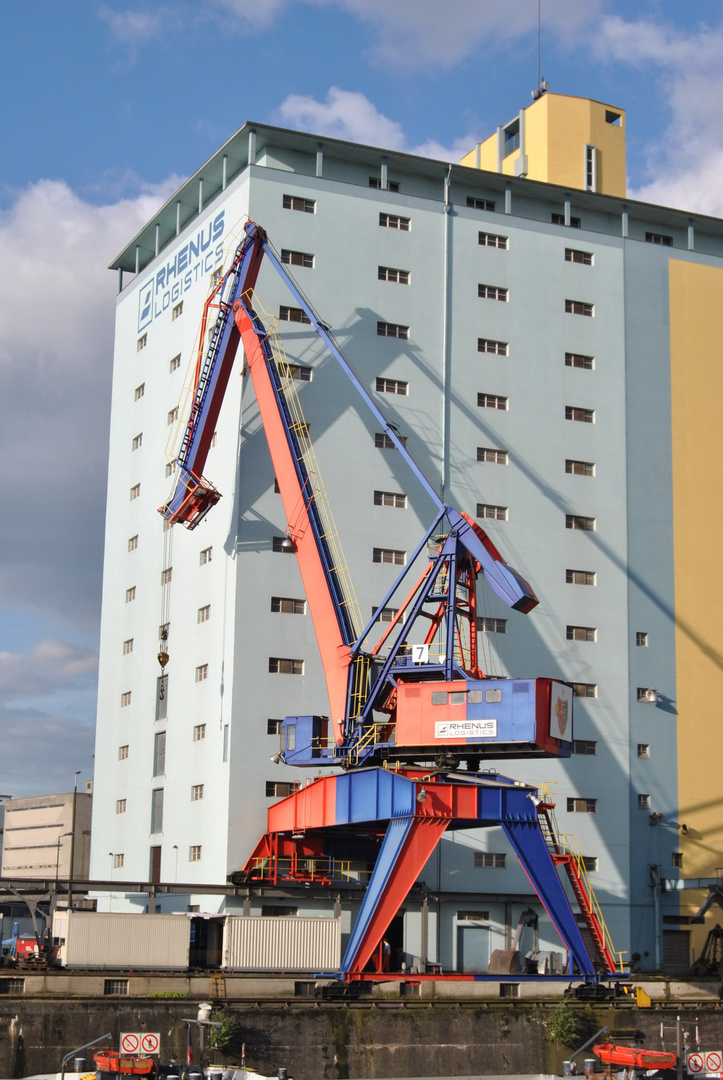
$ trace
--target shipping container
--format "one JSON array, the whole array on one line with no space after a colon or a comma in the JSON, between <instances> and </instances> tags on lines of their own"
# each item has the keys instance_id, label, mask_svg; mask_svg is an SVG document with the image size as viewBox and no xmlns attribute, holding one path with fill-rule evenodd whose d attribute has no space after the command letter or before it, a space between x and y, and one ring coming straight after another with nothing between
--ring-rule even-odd
<instances>
[{"instance_id":1,"label":"shipping container","mask_svg":"<svg viewBox=\"0 0 723 1080\"><path fill-rule=\"evenodd\" d=\"M223 967L230 971L332 973L339 970L341 963L341 918L320 918L261 916L227 916L224 930Z\"/></svg>"},{"instance_id":2,"label":"shipping container","mask_svg":"<svg viewBox=\"0 0 723 1080\"><path fill-rule=\"evenodd\" d=\"M61 941L57 959L61 965L70 968L185 970L189 967L190 921L185 915L171 915L80 912L72 911L55 914L52 934Z\"/></svg>"}]
</instances>

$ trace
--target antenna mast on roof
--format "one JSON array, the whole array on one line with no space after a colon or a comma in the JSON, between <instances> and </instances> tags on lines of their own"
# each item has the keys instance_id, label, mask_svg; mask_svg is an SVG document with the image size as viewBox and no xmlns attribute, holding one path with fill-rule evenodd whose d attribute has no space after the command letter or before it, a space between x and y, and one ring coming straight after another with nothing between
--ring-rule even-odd
<instances>
[{"instance_id":1,"label":"antenna mast on roof","mask_svg":"<svg viewBox=\"0 0 723 1080\"><path fill-rule=\"evenodd\" d=\"M531 92L533 100L537 100L546 92L550 89L550 83L541 78L540 64L541 50L541 0L538 0L538 33L537 56L537 88Z\"/></svg>"}]
</instances>

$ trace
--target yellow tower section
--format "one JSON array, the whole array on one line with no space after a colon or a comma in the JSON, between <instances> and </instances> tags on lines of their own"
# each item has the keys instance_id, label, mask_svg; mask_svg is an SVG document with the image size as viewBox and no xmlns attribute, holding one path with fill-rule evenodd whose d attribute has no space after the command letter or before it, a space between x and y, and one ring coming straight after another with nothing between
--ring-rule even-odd
<instances>
[{"instance_id":1,"label":"yellow tower section","mask_svg":"<svg viewBox=\"0 0 723 1080\"><path fill-rule=\"evenodd\" d=\"M621 197L626 196L625 110L589 99L550 93L545 93L482 143L478 143L461 161L462 165L512 176L518 176L566 187Z\"/></svg>"},{"instance_id":2,"label":"yellow tower section","mask_svg":"<svg viewBox=\"0 0 723 1080\"><path fill-rule=\"evenodd\" d=\"M720 613L723 606L723 578L720 571L721 537L723 533L723 507L716 478L718 464L723 458L723 430L720 419L720 404L723 399L723 366L720 359L723 336L723 268L670 259L669 265L674 539L675 557L676 670L678 725L678 789L682 878L718 878L723 861L723 793L719 752L721 741L720 711L723 698L723 639ZM681 893L682 911L692 914L705 897L704 891ZM695 943L698 955L708 926L704 927ZM720 909L716 909L711 921L720 921Z\"/></svg>"}]
</instances>

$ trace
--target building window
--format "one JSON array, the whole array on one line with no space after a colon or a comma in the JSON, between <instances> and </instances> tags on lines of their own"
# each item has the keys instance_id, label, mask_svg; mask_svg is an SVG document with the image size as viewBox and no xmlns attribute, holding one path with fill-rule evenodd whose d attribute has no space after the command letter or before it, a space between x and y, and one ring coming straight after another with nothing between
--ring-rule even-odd
<instances>
[{"instance_id":1,"label":"building window","mask_svg":"<svg viewBox=\"0 0 723 1080\"><path fill-rule=\"evenodd\" d=\"M271 611L274 612L295 614L306 615L306 600L271 596Z\"/></svg>"},{"instance_id":2,"label":"building window","mask_svg":"<svg viewBox=\"0 0 723 1080\"><path fill-rule=\"evenodd\" d=\"M410 231L411 220L409 218L391 214L383 213L379 213L379 226L402 231Z\"/></svg>"},{"instance_id":3,"label":"building window","mask_svg":"<svg viewBox=\"0 0 723 1080\"><path fill-rule=\"evenodd\" d=\"M672 866L675 868L683 868L683 852L672 852Z\"/></svg>"},{"instance_id":4,"label":"building window","mask_svg":"<svg viewBox=\"0 0 723 1080\"><path fill-rule=\"evenodd\" d=\"M508 398L503 396L492 394L478 393L477 398L477 403L478 407L495 409L507 411L508 407Z\"/></svg>"},{"instance_id":5,"label":"building window","mask_svg":"<svg viewBox=\"0 0 723 1080\"><path fill-rule=\"evenodd\" d=\"M161 578L161 584L165 585L170 583L172 579L172 567L168 567L162 571Z\"/></svg>"},{"instance_id":6,"label":"building window","mask_svg":"<svg viewBox=\"0 0 723 1080\"><path fill-rule=\"evenodd\" d=\"M594 856L581 856L584 869L589 873L598 871L598 857Z\"/></svg>"},{"instance_id":7,"label":"building window","mask_svg":"<svg viewBox=\"0 0 723 1080\"><path fill-rule=\"evenodd\" d=\"M553 224L564 226L565 224L565 217L564 213L553 213L551 215L551 220ZM570 221L570 227L577 228L581 228L581 220L579 217L571 216Z\"/></svg>"},{"instance_id":8,"label":"building window","mask_svg":"<svg viewBox=\"0 0 723 1080\"><path fill-rule=\"evenodd\" d=\"M165 774L166 733L164 731L155 733L154 740L154 752L153 773L154 777L166 775Z\"/></svg>"},{"instance_id":9,"label":"building window","mask_svg":"<svg viewBox=\"0 0 723 1080\"><path fill-rule=\"evenodd\" d=\"M407 507L407 495L393 492L374 491L374 505L406 509Z\"/></svg>"},{"instance_id":10,"label":"building window","mask_svg":"<svg viewBox=\"0 0 723 1080\"><path fill-rule=\"evenodd\" d=\"M136 596L136 587L134 586L126 590L125 597L126 603L130 602L135 600Z\"/></svg>"},{"instance_id":11,"label":"building window","mask_svg":"<svg viewBox=\"0 0 723 1080\"><path fill-rule=\"evenodd\" d=\"M195 680L198 684L198 682L206 681L208 677L208 663L197 666L195 670Z\"/></svg>"},{"instance_id":12,"label":"building window","mask_svg":"<svg viewBox=\"0 0 723 1080\"><path fill-rule=\"evenodd\" d=\"M587 423L594 423L595 414L594 410L580 407L565 406L565 419L568 420Z\"/></svg>"},{"instance_id":13,"label":"building window","mask_svg":"<svg viewBox=\"0 0 723 1080\"><path fill-rule=\"evenodd\" d=\"M134 451L141 447L143 437L142 433L140 433L132 439L132 451Z\"/></svg>"},{"instance_id":14,"label":"building window","mask_svg":"<svg viewBox=\"0 0 723 1080\"><path fill-rule=\"evenodd\" d=\"M283 721L281 719L267 718L267 734L272 735L279 735L281 732L281 725Z\"/></svg>"},{"instance_id":15,"label":"building window","mask_svg":"<svg viewBox=\"0 0 723 1080\"><path fill-rule=\"evenodd\" d=\"M279 312L279 320L284 321L288 321L298 323L310 324L311 321L305 312L300 308L284 305L280 305Z\"/></svg>"},{"instance_id":16,"label":"building window","mask_svg":"<svg viewBox=\"0 0 723 1080\"><path fill-rule=\"evenodd\" d=\"M123 641L123 655L127 655L133 652L134 642L133 638Z\"/></svg>"},{"instance_id":17,"label":"building window","mask_svg":"<svg viewBox=\"0 0 723 1080\"><path fill-rule=\"evenodd\" d=\"M137 549L138 543L138 536L137 534L128 539L128 552L131 552Z\"/></svg>"},{"instance_id":18,"label":"building window","mask_svg":"<svg viewBox=\"0 0 723 1080\"><path fill-rule=\"evenodd\" d=\"M593 253L575 249L565 248L565 260L569 262L576 263L589 266L593 264Z\"/></svg>"},{"instance_id":19,"label":"building window","mask_svg":"<svg viewBox=\"0 0 723 1080\"><path fill-rule=\"evenodd\" d=\"M639 793L637 797L637 803L638 809L646 810L650 810L650 794L646 793Z\"/></svg>"},{"instance_id":20,"label":"building window","mask_svg":"<svg viewBox=\"0 0 723 1080\"><path fill-rule=\"evenodd\" d=\"M504 129L504 156L508 156L520 147L520 122L517 118Z\"/></svg>"},{"instance_id":21,"label":"building window","mask_svg":"<svg viewBox=\"0 0 723 1080\"><path fill-rule=\"evenodd\" d=\"M406 285L410 283L410 271L382 266L378 266L378 280Z\"/></svg>"},{"instance_id":22,"label":"building window","mask_svg":"<svg viewBox=\"0 0 723 1080\"><path fill-rule=\"evenodd\" d=\"M170 427L178 418L179 412L178 405L168 412L167 417L167 423Z\"/></svg>"},{"instance_id":23,"label":"building window","mask_svg":"<svg viewBox=\"0 0 723 1080\"><path fill-rule=\"evenodd\" d=\"M283 208L312 214L315 213L316 201L301 197L284 194L282 202Z\"/></svg>"},{"instance_id":24,"label":"building window","mask_svg":"<svg viewBox=\"0 0 723 1080\"><path fill-rule=\"evenodd\" d=\"M596 586L596 573L591 571L581 570L566 569L566 583L578 585L592 586Z\"/></svg>"},{"instance_id":25,"label":"building window","mask_svg":"<svg viewBox=\"0 0 723 1080\"><path fill-rule=\"evenodd\" d=\"M374 189L381 190L382 186L381 179L377 177L369 177L369 187ZM400 184L396 181L388 181L386 189L390 192L397 193L400 191Z\"/></svg>"},{"instance_id":26,"label":"building window","mask_svg":"<svg viewBox=\"0 0 723 1080\"><path fill-rule=\"evenodd\" d=\"M143 383L135 388L134 395L134 400L136 401L140 399L144 396L145 390L145 384Z\"/></svg>"},{"instance_id":27,"label":"building window","mask_svg":"<svg viewBox=\"0 0 723 1080\"><path fill-rule=\"evenodd\" d=\"M490 212L495 212L496 203L494 201L481 198L468 196L466 202L467 207Z\"/></svg>"},{"instance_id":28,"label":"building window","mask_svg":"<svg viewBox=\"0 0 723 1080\"><path fill-rule=\"evenodd\" d=\"M573 753L577 755L590 756L595 756L597 753L597 741L593 740L576 740L573 741Z\"/></svg>"},{"instance_id":29,"label":"building window","mask_svg":"<svg viewBox=\"0 0 723 1080\"><path fill-rule=\"evenodd\" d=\"M196 862L201 861L202 855L202 845L190 845L189 848L189 862Z\"/></svg>"},{"instance_id":30,"label":"building window","mask_svg":"<svg viewBox=\"0 0 723 1080\"><path fill-rule=\"evenodd\" d=\"M297 675L302 676L304 673L304 661L300 659L273 657L269 657L268 666L269 673Z\"/></svg>"},{"instance_id":31,"label":"building window","mask_svg":"<svg viewBox=\"0 0 723 1080\"><path fill-rule=\"evenodd\" d=\"M566 514L566 528L570 529L588 531L595 531L596 527L596 518Z\"/></svg>"},{"instance_id":32,"label":"building window","mask_svg":"<svg viewBox=\"0 0 723 1080\"><path fill-rule=\"evenodd\" d=\"M288 265L300 266L306 268L314 268L314 254L286 249L281 249L281 263Z\"/></svg>"},{"instance_id":33,"label":"building window","mask_svg":"<svg viewBox=\"0 0 723 1080\"><path fill-rule=\"evenodd\" d=\"M565 352L565 365L571 367L587 370L594 370L594 357L570 352Z\"/></svg>"},{"instance_id":34,"label":"building window","mask_svg":"<svg viewBox=\"0 0 723 1080\"><path fill-rule=\"evenodd\" d=\"M595 798L567 798L567 811L577 813L596 813L598 800Z\"/></svg>"},{"instance_id":35,"label":"building window","mask_svg":"<svg viewBox=\"0 0 723 1080\"><path fill-rule=\"evenodd\" d=\"M388 450L396 450L397 448L391 437L385 433L375 433L375 447ZM407 439L405 436L397 435L400 441L406 447Z\"/></svg>"},{"instance_id":36,"label":"building window","mask_svg":"<svg viewBox=\"0 0 723 1080\"><path fill-rule=\"evenodd\" d=\"M473 864L475 868L483 868L504 869L506 866L506 854L497 852L481 852L477 851L473 853Z\"/></svg>"},{"instance_id":37,"label":"building window","mask_svg":"<svg viewBox=\"0 0 723 1080\"><path fill-rule=\"evenodd\" d=\"M565 464L565 471L567 474L578 475L589 477L595 477L595 463L582 461L571 459L566 459Z\"/></svg>"},{"instance_id":38,"label":"building window","mask_svg":"<svg viewBox=\"0 0 723 1080\"><path fill-rule=\"evenodd\" d=\"M508 343L484 338L478 338L478 352L506 356L508 355Z\"/></svg>"},{"instance_id":39,"label":"building window","mask_svg":"<svg viewBox=\"0 0 723 1080\"><path fill-rule=\"evenodd\" d=\"M170 359L169 368L170 373L172 373L180 368L181 360L181 353Z\"/></svg>"},{"instance_id":40,"label":"building window","mask_svg":"<svg viewBox=\"0 0 723 1080\"><path fill-rule=\"evenodd\" d=\"M142 351L146 347L147 343L147 334L144 333L137 341L137 352Z\"/></svg>"},{"instance_id":41,"label":"building window","mask_svg":"<svg viewBox=\"0 0 723 1080\"><path fill-rule=\"evenodd\" d=\"M131 704L131 700L132 692L128 691L121 694L121 707L126 707Z\"/></svg>"},{"instance_id":42,"label":"building window","mask_svg":"<svg viewBox=\"0 0 723 1080\"><path fill-rule=\"evenodd\" d=\"M129 744L125 744L118 747L118 760L127 760L129 753Z\"/></svg>"},{"instance_id":43,"label":"building window","mask_svg":"<svg viewBox=\"0 0 723 1080\"><path fill-rule=\"evenodd\" d=\"M653 688L647 687L636 687L636 697L638 702L650 703L651 704L656 704L658 700L657 691Z\"/></svg>"},{"instance_id":44,"label":"building window","mask_svg":"<svg viewBox=\"0 0 723 1080\"><path fill-rule=\"evenodd\" d=\"M399 395L400 396L408 396L408 382L388 378L376 377L376 388L377 392L381 392Z\"/></svg>"},{"instance_id":45,"label":"building window","mask_svg":"<svg viewBox=\"0 0 723 1080\"><path fill-rule=\"evenodd\" d=\"M209 547L200 551L199 561L200 565L204 565L211 562L212 558L212 547Z\"/></svg>"},{"instance_id":46,"label":"building window","mask_svg":"<svg viewBox=\"0 0 723 1080\"><path fill-rule=\"evenodd\" d=\"M586 143L585 148L585 187L587 191L595 192L597 189L597 147Z\"/></svg>"},{"instance_id":47,"label":"building window","mask_svg":"<svg viewBox=\"0 0 723 1080\"><path fill-rule=\"evenodd\" d=\"M648 632L636 632L636 646L643 647L648 647Z\"/></svg>"},{"instance_id":48,"label":"building window","mask_svg":"<svg viewBox=\"0 0 723 1080\"><path fill-rule=\"evenodd\" d=\"M140 482L131 487L130 492L130 501L134 501L135 499L139 498L140 494L141 487Z\"/></svg>"},{"instance_id":49,"label":"building window","mask_svg":"<svg viewBox=\"0 0 723 1080\"><path fill-rule=\"evenodd\" d=\"M104 995L111 996L128 995L129 991L129 979L119 978L110 978L104 980Z\"/></svg>"},{"instance_id":50,"label":"building window","mask_svg":"<svg viewBox=\"0 0 723 1080\"><path fill-rule=\"evenodd\" d=\"M172 308L172 321L174 321L182 315L183 311L183 302L182 300Z\"/></svg>"},{"instance_id":51,"label":"building window","mask_svg":"<svg viewBox=\"0 0 723 1080\"><path fill-rule=\"evenodd\" d=\"M156 721L167 719L168 699L168 674L157 677L156 683L155 716Z\"/></svg>"},{"instance_id":52,"label":"building window","mask_svg":"<svg viewBox=\"0 0 723 1080\"><path fill-rule=\"evenodd\" d=\"M211 608L210 604L208 604L198 609L197 616L197 623L203 623L209 621L210 617Z\"/></svg>"},{"instance_id":53,"label":"building window","mask_svg":"<svg viewBox=\"0 0 723 1080\"><path fill-rule=\"evenodd\" d=\"M300 789L300 782L271 782L267 781L265 784L265 793L266 797L285 797L292 794Z\"/></svg>"},{"instance_id":54,"label":"building window","mask_svg":"<svg viewBox=\"0 0 723 1080\"><path fill-rule=\"evenodd\" d=\"M193 732L193 742L205 740L206 735L206 723L194 725Z\"/></svg>"},{"instance_id":55,"label":"building window","mask_svg":"<svg viewBox=\"0 0 723 1080\"><path fill-rule=\"evenodd\" d=\"M126 813L127 805L127 800L125 798L116 800L116 814L122 814Z\"/></svg>"},{"instance_id":56,"label":"building window","mask_svg":"<svg viewBox=\"0 0 723 1080\"><path fill-rule=\"evenodd\" d=\"M391 623L396 619L399 614L399 609L395 608L387 607L380 609L378 607L374 607L372 611L372 615L375 616L375 621L383 623ZM399 621L404 622L403 618Z\"/></svg>"},{"instance_id":57,"label":"building window","mask_svg":"<svg viewBox=\"0 0 723 1080\"><path fill-rule=\"evenodd\" d=\"M204 784L198 784L192 785L191 792L191 801L201 801L204 797Z\"/></svg>"},{"instance_id":58,"label":"building window","mask_svg":"<svg viewBox=\"0 0 723 1080\"><path fill-rule=\"evenodd\" d=\"M151 824L150 829L152 834L162 833L163 828L163 812L164 792L163 788L152 790Z\"/></svg>"},{"instance_id":59,"label":"building window","mask_svg":"<svg viewBox=\"0 0 723 1080\"><path fill-rule=\"evenodd\" d=\"M597 698L597 684L577 683L573 683L572 686L574 695L578 697L589 698Z\"/></svg>"},{"instance_id":60,"label":"building window","mask_svg":"<svg viewBox=\"0 0 723 1080\"><path fill-rule=\"evenodd\" d=\"M312 368L301 365L281 362L277 366L279 373L284 377L299 381L305 381L310 382L312 379Z\"/></svg>"},{"instance_id":61,"label":"building window","mask_svg":"<svg viewBox=\"0 0 723 1080\"><path fill-rule=\"evenodd\" d=\"M274 536L272 539L272 551L278 553L294 554L295 550L294 543L287 534L283 536Z\"/></svg>"},{"instance_id":62,"label":"building window","mask_svg":"<svg viewBox=\"0 0 723 1080\"><path fill-rule=\"evenodd\" d=\"M477 503L476 515L478 518L505 521L508 521L508 508L504 506L499 506L491 504L483 504Z\"/></svg>"},{"instance_id":63,"label":"building window","mask_svg":"<svg viewBox=\"0 0 723 1080\"><path fill-rule=\"evenodd\" d=\"M504 465L508 465L508 453L507 451L486 447L477 447L477 461Z\"/></svg>"},{"instance_id":64,"label":"building window","mask_svg":"<svg viewBox=\"0 0 723 1080\"><path fill-rule=\"evenodd\" d=\"M646 242L662 246L666 246L670 247L673 246L673 236L649 232L645 232L645 239Z\"/></svg>"},{"instance_id":65,"label":"building window","mask_svg":"<svg viewBox=\"0 0 723 1080\"><path fill-rule=\"evenodd\" d=\"M168 462L165 467L165 475L167 479L173 474L174 468L174 462Z\"/></svg>"},{"instance_id":66,"label":"building window","mask_svg":"<svg viewBox=\"0 0 723 1080\"><path fill-rule=\"evenodd\" d=\"M375 547L373 550L373 562L378 563L398 565L406 565L406 552L402 550L379 548Z\"/></svg>"},{"instance_id":67,"label":"building window","mask_svg":"<svg viewBox=\"0 0 723 1080\"><path fill-rule=\"evenodd\" d=\"M565 312L568 313L590 317L593 317L594 313L594 305L590 303L566 299L565 302Z\"/></svg>"},{"instance_id":68,"label":"building window","mask_svg":"<svg viewBox=\"0 0 723 1080\"><path fill-rule=\"evenodd\" d=\"M637 757L641 759L650 759L650 744L640 743L637 746Z\"/></svg>"},{"instance_id":69,"label":"building window","mask_svg":"<svg viewBox=\"0 0 723 1080\"><path fill-rule=\"evenodd\" d=\"M507 302L508 298L508 288L484 284L478 284L478 297Z\"/></svg>"},{"instance_id":70,"label":"building window","mask_svg":"<svg viewBox=\"0 0 723 1080\"><path fill-rule=\"evenodd\" d=\"M478 234L478 243L483 246L506 250L508 247L508 237L503 235L484 232L480 231Z\"/></svg>"},{"instance_id":71,"label":"building window","mask_svg":"<svg viewBox=\"0 0 723 1080\"><path fill-rule=\"evenodd\" d=\"M507 620L504 618L482 616L477 618L477 628L478 632L487 633L491 633L506 634Z\"/></svg>"},{"instance_id":72,"label":"building window","mask_svg":"<svg viewBox=\"0 0 723 1080\"><path fill-rule=\"evenodd\" d=\"M24 993L25 985L25 977L2 977L0 980L0 994L4 995L19 994Z\"/></svg>"},{"instance_id":73,"label":"building window","mask_svg":"<svg viewBox=\"0 0 723 1080\"><path fill-rule=\"evenodd\" d=\"M113 868L115 869L124 868L124 853L117 853L113 855Z\"/></svg>"},{"instance_id":74,"label":"building window","mask_svg":"<svg viewBox=\"0 0 723 1080\"><path fill-rule=\"evenodd\" d=\"M596 642L596 628L583 626L567 625L566 630L566 636L567 640L590 642Z\"/></svg>"},{"instance_id":75,"label":"building window","mask_svg":"<svg viewBox=\"0 0 723 1080\"><path fill-rule=\"evenodd\" d=\"M403 340L409 340L409 327L404 325L377 321L377 336L395 338Z\"/></svg>"}]
</instances>

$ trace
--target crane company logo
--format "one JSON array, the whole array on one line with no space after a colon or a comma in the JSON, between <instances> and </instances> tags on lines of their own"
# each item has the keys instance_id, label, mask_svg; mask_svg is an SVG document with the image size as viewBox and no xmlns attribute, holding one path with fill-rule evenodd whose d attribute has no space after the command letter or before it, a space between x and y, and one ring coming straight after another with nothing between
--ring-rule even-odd
<instances>
[{"instance_id":1,"label":"crane company logo","mask_svg":"<svg viewBox=\"0 0 723 1080\"><path fill-rule=\"evenodd\" d=\"M564 737L568 725L570 709L568 700L558 695L554 710L557 722L560 737Z\"/></svg>"},{"instance_id":2,"label":"crane company logo","mask_svg":"<svg viewBox=\"0 0 723 1080\"><path fill-rule=\"evenodd\" d=\"M454 738L495 738L497 734L497 719L492 719L480 720L435 722L435 739Z\"/></svg>"},{"instance_id":3,"label":"crane company logo","mask_svg":"<svg viewBox=\"0 0 723 1080\"><path fill-rule=\"evenodd\" d=\"M224 249L222 241L225 224L225 209L199 229L196 235L160 266L153 277L139 291L138 332L145 330L153 320L177 302L192 285L211 273L223 260Z\"/></svg>"}]
</instances>

